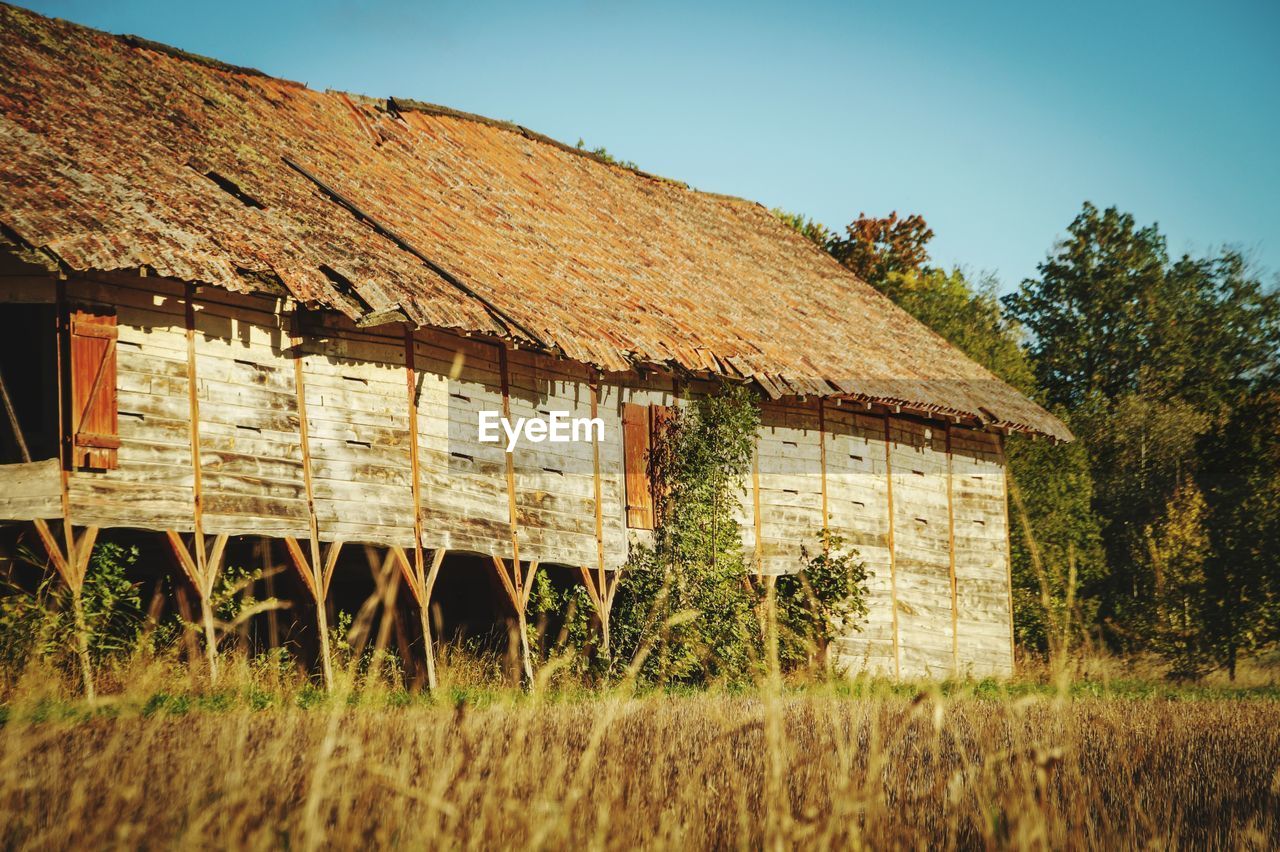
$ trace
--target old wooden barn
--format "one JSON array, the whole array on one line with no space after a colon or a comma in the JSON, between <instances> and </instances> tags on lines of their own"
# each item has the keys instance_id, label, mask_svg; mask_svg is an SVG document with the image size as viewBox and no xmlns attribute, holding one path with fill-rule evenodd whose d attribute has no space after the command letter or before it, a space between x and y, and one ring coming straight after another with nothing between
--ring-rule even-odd
<instances>
[{"instance_id":1,"label":"old wooden barn","mask_svg":"<svg viewBox=\"0 0 1280 852\"><path fill-rule=\"evenodd\" d=\"M557 565L588 584L596 604L607 610L612 577L653 522L643 457L654 412L731 382L752 382L765 396L755 467L741 506L742 540L761 574L793 571L824 525L848 538L874 572L870 622L838 648L846 665L902 676L1011 673L1012 632L1003 436L1016 431L1069 440L1064 425L979 367L757 205L622 167L516 126L413 101L324 92L126 36L113 36L0 5L0 352L8 401L0 469L0 520L33 524L63 575L77 583L98 530L129 530L165 546L189 596L207 595L220 564L252 543L264 557L295 565L300 606L326 602L350 569L342 554L367 544L397 567L419 610L452 582L451 607L496 590L507 614L522 612L532 571ZM478 441L477 415L484 410L529 417L558 410L605 421L603 441L516 447Z\"/></svg>"}]
</instances>

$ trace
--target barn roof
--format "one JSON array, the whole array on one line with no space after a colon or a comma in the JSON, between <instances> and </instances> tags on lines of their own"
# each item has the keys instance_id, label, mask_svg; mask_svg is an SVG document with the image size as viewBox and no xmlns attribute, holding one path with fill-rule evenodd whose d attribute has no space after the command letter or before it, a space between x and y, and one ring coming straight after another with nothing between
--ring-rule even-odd
<instances>
[{"instance_id":1,"label":"barn roof","mask_svg":"<svg viewBox=\"0 0 1280 852\"><path fill-rule=\"evenodd\" d=\"M980 367L755 203L706 192L604 161L518 126L414 102L321 91L128 36L114 36L0 4L0 226L8 237L76 272L149 268L154 274L241 291L283 290L305 304L334 308L365 324L406 319L416 324L505 337L611 371L646 364L753 380L771 395L839 395L1067 439L1071 435L1058 420Z\"/></svg>"}]
</instances>

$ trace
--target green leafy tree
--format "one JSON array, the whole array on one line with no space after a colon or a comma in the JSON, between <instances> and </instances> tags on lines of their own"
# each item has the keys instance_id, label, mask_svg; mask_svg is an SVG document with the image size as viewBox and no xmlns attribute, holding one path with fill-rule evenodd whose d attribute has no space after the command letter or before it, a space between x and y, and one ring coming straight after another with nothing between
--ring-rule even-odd
<instances>
[{"instance_id":1,"label":"green leafy tree","mask_svg":"<svg viewBox=\"0 0 1280 852\"><path fill-rule=\"evenodd\" d=\"M678 408L654 442L649 465L658 501L654 548L637 548L622 575L611 620L616 668L639 662L643 678L655 684L703 684L714 681L739 682L753 677L759 661L759 634L756 614L757 596L748 584L736 512L744 492L744 478L750 471L759 414L752 394L745 387L731 386L719 395L702 398L689 408Z\"/></svg>"},{"instance_id":2,"label":"green leafy tree","mask_svg":"<svg viewBox=\"0 0 1280 852\"><path fill-rule=\"evenodd\" d=\"M1231 416L1203 437L1201 444L1202 463L1198 472L1198 484L1206 496L1210 551L1205 571L1206 645L1216 664L1225 668L1234 679L1239 655L1280 643L1280 546L1280 414L1280 386L1271 378L1234 409Z\"/></svg>"},{"instance_id":3,"label":"green leafy tree","mask_svg":"<svg viewBox=\"0 0 1280 852\"><path fill-rule=\"evenodd\" d=\"M824 225L817 221L799 214L786 211L776 207L772 212L785 224L820 247L825 249L832 236L828 228Z\"/></svg>"},{"instance_id":4,"label":"green leafy tree","mask_svg":"<svg viewBox=\"0 0 1280 852\"><path fill-rule=\"evenodd\" d=\"M1031 332L1031 356L1045 402L1066 409L1088 452L1095 484L1093 504L1103 523L1103 538L1110 567L1100 615L1112 627L1111 640L1133 649L1151 645L1160 630L1151 606L1156 577L1146 530L1160 529L1181 485L1204 470L1203 439L1232 417L1233 410L1275 366L1280 345L1280 301L1253 276L1240 253L1227 250L1211 257L1170 260L1164 237L1155 225L1139 228L1130 214L1085 204L1063 240L1040 266L1038 275L1004 300L1012 315ZM1223 447L1214 467L1236 467L1231 448ZM1212 488L1202 488L1212 518L1217 494Z\"/></svg>"},{"instance_id":5,"label":"green leafy tree","mask_svg":"<svg viewBox=\"0 0 1280 852\"><path fill-rule=\"evenodd\" d=\"M1163 517L1146 528L1145 537L1154 578L1154 587L1151 640L1154 647L1170 664L1172 675L1179 678L1193 677L1202 673L1207 662L1208 634L1205 628L1206 600L1206 566L1210 553L1210 542L1206 524L1207 507L1203 496L1194 483L1186 483L1176 490Z\"/></svg>"},{"instance_id":6,"label":"green leafy tree","mask_svg":"<svg viewBox=\"0 0 1280 852\"><path fill-rule=\"evenodd\" d=\"M874 284L882 282L892 273L908 273L922 270L928 260L927 245L934 235L922 216L914 214L900 218L895 210L887 217L870 217L863 213L845 228L845 236L828 240L828 249L837 260L865 281Z\"/></svg>"}]
</instances>

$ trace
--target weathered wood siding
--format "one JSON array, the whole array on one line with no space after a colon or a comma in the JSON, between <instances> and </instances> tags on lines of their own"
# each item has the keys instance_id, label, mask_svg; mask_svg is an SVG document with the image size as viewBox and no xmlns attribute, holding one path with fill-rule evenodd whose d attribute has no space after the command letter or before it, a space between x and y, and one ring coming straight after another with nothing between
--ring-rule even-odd
<instances>
[{"instance_id":1,"label":"weathered wood siding","mask_svg":"<svg viewBox=\"0 0 1280 852\"><path fill-rule=\"evenodd\" d=\"M1013 671L1007 499L1004 458L1000 435L953 428L951 438L957 587L957 632L961 673L976 676L1009 674Z\"/></svg>"},{"instance_id":2,"label":"weathered wood siding","mask_svg":"<svg viewBox=\"0 0 1280 852\"><path fill-rule=\"evenodd\" d=\"M853 669L892 676L895 671L895 652L892 579L890 560L888 486L883 418L839 406L826 405L824 411L829 527L855 549L870 574L868 581L868 617L861 631L850 630L836 645L835 652L841 664Z\"/></svg>"},{"instance_id":3,"label":"weathered wood siding","mask_svg":"<svg viewBox=\"0 0 1280 852\"><path fill-rule=\"evenodd\" d=\"M250 534L304 537L309 534L308 509L302 468L295 368L287 349L290 341L281 326L277 302L206 288L196 294L192 304L199 453L201 476L203 530L211 534L245 535ZM175 395L177 415L187 399ZM187 468L191 470L189 443ZM186 392L175 385L171 390Z\"/></svg>"},{"instance_id":4,"label":"weathered wood siding","mask_svg":"<svg viewBox=\"0 0 1280 852\"><path fill-rule=\"evenodd\" d=\"M658 374L596 374L584 366L440 331L418 330L408 340L400 326L360 329L341 317L308 318L299 326L280 300L207 288L197 291L190 310L194 364L189 359L187 287L173 282L119 275L65 281L67 302L115 305L118 317L119 466L111 471L70 473L68 499L74 523L190 532L196 518L189 377L194 374L204 531L208 533L308 536L313 507L320 539L413 547L414 517L409 409L417 407L422 546L555 563L617 569L635 542L651 541L651 533L627 529L622 432L623 404L677 406L708 391ZM854 547L871 572L868 621L836 644L838 661L852 669L913 676L1007 674L1011 669L1006 500L1001 439L995 435L823 401L765 402L755 461L737 510L747 560L765 575L796 571L805 547L816 552L824 524ZM509 459L502 443L478 441L478 414L506 409L512 417L541 417L554 410L605 422L604 443L523 443ZM0 519L61 516L60 474L47 462L0 467ZM56 285L47 276L7 277L0 301L51 301ZM313 501L308 503L304 458L309 458ZM408 345L412 345L414 388L409 390Z\"/></svg>"},{"instance_id":5,"label":"weathered wood siding","mask_svg":"<svg viewBox=\"0 0 1280 852\"><path fill-rule=\"evenodd\" d=\"M896 589L900 675L905 676L948 676L953 670L951 597L947 459L944 427L900 418L888 419L894 522L894 568Z\"/></svg>"},{"instance_id":6,"label":"weathered wood siding","mask_svg":"<svg viewBox=\"0 0 1280 852\"><path fill-rule=\"evenodd\" d=\"M820 548L820 535L823 528L822 499L821 437L816 403L791 403L772 402L761 405L761 426L757 441L756 464L757 468L760 539L757 562L765 575L795 572L802 563L802 546L812 552Z\"/></svg>"},{"instance_id":7,"label":"weathered wood siding","mask_svg":"<svg viewBox=\"0 0 1280 852\"><path fill-rule=\"evenodd\" d=\"M76 524L190 531L193 527L193 472L191 452L184 286L169 282L122 276L104 276L102 280L73 279L65 283L67 301L115 305L117 310L118 423L121 443L117 469L97 473L73 472L68 483L70 514Z\"/></svg>"}]
</instances>

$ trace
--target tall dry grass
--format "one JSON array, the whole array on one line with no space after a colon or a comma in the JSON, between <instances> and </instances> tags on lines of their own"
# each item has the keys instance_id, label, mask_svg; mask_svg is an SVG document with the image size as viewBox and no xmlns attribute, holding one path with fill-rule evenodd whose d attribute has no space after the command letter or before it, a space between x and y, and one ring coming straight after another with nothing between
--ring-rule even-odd
<instances>
[{"instance_id":1,"label":"tall dry grass","mask_svg":"<svg viewBox=\"0 0 1280 852\"><path fill-rule=\"evenodd\" d=\"M543 681L530 694L494 686L482 664L469 671L442 669L446 686L434 698L347 679L331 697L291 675L231 660L215 693L174 663L141 661L106 682L116 695L89 706L72 699L75 686L36 670L6 688L7 721L0 730L0 846L7 848L365 848L712 848L1235 847L1274 848L1280 844L1280 702L1273 700L1187 700L1071 697L1060 693L961 689L902 695L900 688L863 683L676 695L547 690Z\"/></svg>"}]
</instances>

